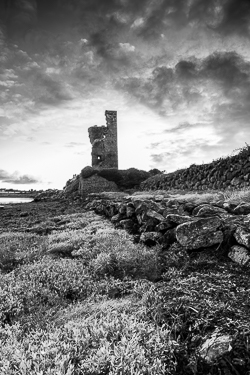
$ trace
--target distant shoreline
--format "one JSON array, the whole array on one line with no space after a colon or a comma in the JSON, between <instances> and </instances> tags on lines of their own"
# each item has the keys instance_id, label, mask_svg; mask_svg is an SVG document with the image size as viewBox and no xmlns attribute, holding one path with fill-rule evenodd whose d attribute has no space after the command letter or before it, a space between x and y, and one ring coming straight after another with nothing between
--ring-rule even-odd
<instances>
[{"instance_id":1,"label":"distant shoreline","mask_svg":"<svg viewBox=\"0 0 250 375\"><path fill-rule=\"evenodd\" d=\"M12 193L14 194L8 193L0 193L0 198L33 198L37 195L36 194L28 193L30 194L20 193L22 194L18 193Z\"/></svg>"}]
</instances>

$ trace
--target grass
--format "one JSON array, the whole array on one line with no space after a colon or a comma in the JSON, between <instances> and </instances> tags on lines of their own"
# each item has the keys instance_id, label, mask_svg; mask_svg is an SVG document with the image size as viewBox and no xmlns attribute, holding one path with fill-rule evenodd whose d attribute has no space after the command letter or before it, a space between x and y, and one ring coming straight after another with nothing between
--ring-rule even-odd
<instances>
[{"instance_id":1,"label":"grass","mask_svg":"<svg viewBox=\"0 0 250 375\"><path fill-rule=\"evenodd\" d=\"M250 307L250 270L225 259L218 259L216 252L209 250L202 253L186 254L176 244L163 253L160 247L150 248L134 244L132 237L122 230L114 230L111 224L91 212L75 212L51 215L38 223L31 223L30 229L40 226L41 232L15 231L2 232L0 236L0 267L1 271L0 294L0 374L14 375L29 374L73 375L134 374L140 375L177 374L193 375L246 374L250 372L250 357L249 353L250 331L249 319ZM231 349L209 363L200 354L201 345L216 332L232 338ZM214 199L213 193L199 198L195 194L186 195L185 199Z\"/></svg>"}]
</instances>

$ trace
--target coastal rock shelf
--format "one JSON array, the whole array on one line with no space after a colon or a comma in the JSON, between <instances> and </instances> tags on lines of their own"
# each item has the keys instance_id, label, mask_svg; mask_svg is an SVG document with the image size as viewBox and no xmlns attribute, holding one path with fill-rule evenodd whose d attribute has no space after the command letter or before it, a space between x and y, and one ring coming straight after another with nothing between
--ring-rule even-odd
<instances>
[{"instance_id":1,"label":"coastal rock shelf","mask_svg":"<svg viewBox=\"0 0 250 375\"><path fill-rule=\"evenodd\" d=\"M215 194L216 199L211 202L191 200L184 195L180 197L169 197L162 195L156 195L150 194L126 196L124 193L110 193L90 194L85 208L96 212L109 218L116 228L122 228L132 234L137 242L143 243L149 246L153 246L158 244L162 246L163 250L170 250L173 245L177 246L181 250L188 252L200 251L210 249L224 256L228 256L233 261L246 266L250 265L250 206L248 202L235 203L223 201Z\"/></svg>"}]
</instances>

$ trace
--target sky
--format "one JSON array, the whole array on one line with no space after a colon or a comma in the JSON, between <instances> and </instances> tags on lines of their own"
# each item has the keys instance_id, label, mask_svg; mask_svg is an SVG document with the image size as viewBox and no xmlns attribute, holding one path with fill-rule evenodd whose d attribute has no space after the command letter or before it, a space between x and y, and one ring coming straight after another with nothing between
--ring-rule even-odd
<instances>
[{"instance_id":1,"label":"sky","mask_svg":"<svg viewBox=\"0 0 250 375\"><path fill-rule=\"evenodd\" d=\"M147 170L156 168L167 173L196 164L208 163L219 158L230 155L250 142L250 0L7 0L0 0L0 188L28 189L62 189L68 179L91 163L91 146L88 136L88 127L105 124L105 110L116 110L118 114L118 148L120 169L135 168Z\"/></svg>"}]
</instances>

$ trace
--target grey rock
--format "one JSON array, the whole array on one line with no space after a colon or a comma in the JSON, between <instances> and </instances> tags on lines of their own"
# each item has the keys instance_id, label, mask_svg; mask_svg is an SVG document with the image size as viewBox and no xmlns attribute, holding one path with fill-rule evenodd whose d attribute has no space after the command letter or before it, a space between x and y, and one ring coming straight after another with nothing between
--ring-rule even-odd
<instances>
[{"instance_id":1,"label":"grey rock","mask_svg":"<svg viewBox=\"0 0 250 375\"><path fill-rule=\"evenodd\" d=\"M161 222L156 226L155 230L158 232L163 232L169 229L173 228L173 224L170 222L166 220L165 220Z\"/></svg>"},{"instance_id":2,"label":"grey rock","mask_svg":"<svg viewBox=\"0 0 250 375\"><path fill-rule=\"evenodd\" d=\"M123 214L119 213L117 214L113 216L112 215L111 222L115 224L126 218L127 217Z\"/></svg>"},{"instance_id":3,"label":"grey rock","mask_svg":"<svg viewBox=\"0 0 250 375\"><path fill-rule=\"evenodd\" d=\"M237 245L233 245L235 246L232 246L227 256L235 262L241 265L245 265L249 264L250 260L250 254L249 250L242 246Z\"/></svg>"},{"instance_id":4,"label":"grey rock","mask_svg":"<svg viewBox=\"0 0 250 375\"><path fill-rule=\"evenodd\" d=\"M215 215L227 214L227 212L225 209L211 205L207 204L203 205L201 205L196 207L192 212L193 216L208 217Z\"/></svg>"},{"instance_id":5,"label":"grey rock","mask_svg":"<svg viewBox=\"0 0 250 375\"><path fill-rule=\"evenodd\" d=\"M127 206L126 209L126 216L129 218L133 216L135 212L135 208L130 206Z\"/></svg>"},{"instance_id":6,"label":"grey rock","mask_svg":"<svg viewBox=\"0 0 250 375\"><path fill-rule=\"evenodd\" d=\"M193 219L189 216L185 215L174 214L170 214L165 217L165 221L168 222L173 225L178 225L192 220Z\"/></svg>"},{"instance_id":7,"label":"grey rock","mask_svg":"<svg viewBox=\"0 0 250 375\"><path fill-rule=\"evenodd\" d=\"M148 209L146 213L147 217L154 219L160 222L163 221L164 221L164 216L163 216L157 212L151 209Z\"/></svg>"},{"instance_id":8,"label":"grey rock","mask_svg":"<svg viewBox=\"0 0 250 375\"><path fill-rule=\"evenodd\" d=\"M176 228L176 236L177 240L181 245L190 249L196 249L204 247L208 247L223 241L223 233L220 231L215 231L221 226L221 220L217 217L210 218L203 218L181 224Z\"/></svg>"},{"instance_id":9,"label":"grey rock","mask_svg":"<svg viewBox=\"0 0 250 375\"><path fill-rule=\"evenodd\" d=\"M246 247L250 249L250 232L249 232L245 229L241 227L237 227L236 232L235 230L234 236L236 240L240 245L244 245Z\"/></svg>"},{"instance_id":10,"label":"grey rock","mask_svg":"<svg viewBox=\"0 0 250 375\"><path fill-rule=\"evenodd\" d=\"M214 361L215 359L223 354L232 350L231 342L232 340L230 336L228 335L221 335L220 337L218 333L214 333L211 338L207 339L202 346L199 352L201 357L209 363Z\"/></svg>"}]
</instances>

